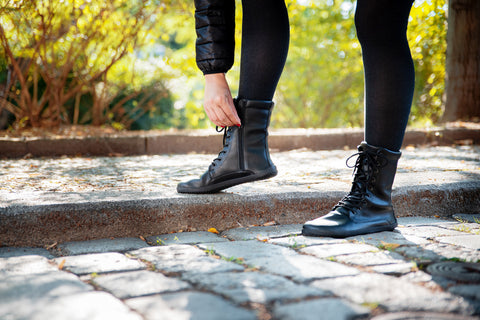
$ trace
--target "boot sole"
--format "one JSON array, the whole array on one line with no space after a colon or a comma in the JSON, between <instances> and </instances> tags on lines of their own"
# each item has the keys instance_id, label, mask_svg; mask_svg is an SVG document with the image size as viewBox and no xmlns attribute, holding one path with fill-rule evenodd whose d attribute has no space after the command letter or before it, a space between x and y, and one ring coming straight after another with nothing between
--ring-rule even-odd
<instances>
[{"instance_id":1,"label":"boot sole","mask_svg":"<svg viewBox=\"0 0 480 320\"><path fill-rule=\"evenodd\" d=\"M326 230L326 228L319 229L314 226L307 225L303 225L302 232L302 236L326 237L339 238L344 238L354 236L374 233L386 231L392 231L396 228L398 224L396 222L395 224L379 226L361 229L356 231L346 232L338 231Z\"/></svg>"},{"instance_id":2,"label":"boot sole","mask_svg":"<svg viewBox=\"0 0 480 320\"><path fill-rule=\"evenodd\" d=\"M268 179L277 175L276 167L272 167L268 169L248 176L220 182L215 184L211 184L200 188L185 188L177 185L177 193L201 194L205 194L216 193L220 191L240 184L262 180Z\"/></svg>"}]
</instances>

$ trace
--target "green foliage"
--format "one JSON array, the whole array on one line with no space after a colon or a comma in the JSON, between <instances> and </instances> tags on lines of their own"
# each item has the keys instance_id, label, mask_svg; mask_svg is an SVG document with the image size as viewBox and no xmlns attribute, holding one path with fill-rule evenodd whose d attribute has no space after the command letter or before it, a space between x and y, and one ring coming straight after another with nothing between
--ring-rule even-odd
<instances>
[{"instance_id":1,"label":"green foliage","mask_svg":"<svg viewBox=\"0 0 480 320\"><path fill-rule=\"evenodd\" d=\"M364 94L363 71L360 46L357 40L353 18L355 7L355 0L338 1L324 0L307 1L287 0L291 29L291 38L288 59L275 96L276 106L272 119L272 127L363 127L363 99ZM416 84L410 125L424 126L437 122L443 113L444 103L442 98L444 91L446 41L446 0L417 0L412 9L409 25L408 36L416 70ZM203 92L203 79L195 64L194 47L193 3L189 2L181 13L172 18L182 22L178 26L188 31L183 34L184 46L170 52L168 64L174 71L180 86L176 89L178 105L187 122L186 126L195 128L211 126L204 114L202 106ZM232 69L228 72L227 77L234 96L238 88L239 67L241 38L241 3L237 0L236 61Z\"/></svg>"},{"instance_id":2,"label":"green foliage","mask_svg":"<svg viewBox=\"0 0 480 320\"><path fill-rule=\"evenodd\" d=\"M88 124L107 124L136 129L161 128L204 128L212 126L203 110L203 77L195 62L195 39L194 2L189 0L38 0L24 1L0 0L0 109L5 108L15 114L18 125L46 125L63 123ZM272 120L272 127L363 127L363 70L360 46L356 38L353 18L355 7L355 0L286 0L291 24L291 39L288 59L275 97L276 105ZM416 69L416 87L410 124L423 126L438 122L443 112L446 40L446 0L416 0L411 13L408 34ZM236 61L227 76L234 97L238 88L242 20L241 0L236 0L237 8L236 25ZM2 99L2 86L7 89L6 99Z\"/></svg>"},{"instance_id":3,"label":"green foliage","mask_svg":"<svg viewBox=\"0 0 480 320\"><path fill-rule=\"evenodd\" d=\"M414 100L412 107L411 123L415 125L419 125L423 126L433 124L439 121L444 111L445 73L447 17L447 5L446 0L426 0L415 3L412 9L408 32L408 37L413 58L415 63L416 75L416 82Z\"/></svg>"},{"instance_id":4,"label":"green foliage","mask_svg":"<svg viewBox=\"0 0 480 320\"><path fill-rule=\"evenodd\" d=\"M5 68L12 77L3 84L7 89L2 105L19 119L27 119L30 126L44 126L57 125L63 122L103 124L110 122L129 127L135 119L156 109L152 102L158 103L164 98L168 98L168 91L165 86L151 86L151 82L161 82L161 74L156 67L150 64L149 73L139 75L139 69L136 65L136 54L145 44L150 31L159 17L165 9L158 1L140 0L89 1L81 0L46 0L18 1L2 0L0 4L0 37ZM138 101L129 101L141 95L143 104L135 105ZM130 114L125 106L130 102ZM86 101L89 105L81 104ZM125 99L118 99L121 95Z\"/></svg>"},{"instance_id":5,"label":"green foliage","mask_svg":"<svg viewBox=\"0 0 480 320\"><path fill-rule=\"evenodd\" d=\"M291 28L291 44L285 69L277 91L277 108L271 123L278 127L332 127L357 126L361 124L363 117L361 106L363 98L363 76L360 46L356 39L353 17L354 5L353 1L336 2L324 1L311 1L307 2L289 1L288 6Z\"/></svg>"}]
</instances>

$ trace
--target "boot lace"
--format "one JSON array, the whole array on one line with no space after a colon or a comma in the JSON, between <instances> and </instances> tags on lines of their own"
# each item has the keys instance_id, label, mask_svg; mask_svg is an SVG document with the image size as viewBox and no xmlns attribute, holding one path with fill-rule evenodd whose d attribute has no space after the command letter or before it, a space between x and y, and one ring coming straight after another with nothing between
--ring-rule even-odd
<instances>
[{"instance_id":1,"label":"boot lace","mask_svg":"<svg viewBox=\"0 0 480 320\"><path fill-rule=\"evenodd\" d=\"M366 198L367 190L375 181L375 177L381 168L387 166L388 160L379 152L372 153L362 150L346 159L346 166L350 168L355 168L353 173L354 177L350 193L341 200L333 209L334 210L340 207L352 212L356 211L355 209L360 207L366 203ZM354 165L349 165L349 161L354 157L357 157L356 161Z\"/></svg>"},{"instance_id":2,"label":"boot lace","mask_svg":"<svg viewBox=\"0 0 480 320\"><path fill-rule=\"evenodd\" d=\"M219 162L223 159L223 155L227 153L229 146L230 139L231 137L232 127L220 127L216 126L216 131L219 133L223 132L223 148L219 153L217 157L213 160L211 166L210 164L209 170L212 170L217 164Z\"/></svg>"}]
</instances>

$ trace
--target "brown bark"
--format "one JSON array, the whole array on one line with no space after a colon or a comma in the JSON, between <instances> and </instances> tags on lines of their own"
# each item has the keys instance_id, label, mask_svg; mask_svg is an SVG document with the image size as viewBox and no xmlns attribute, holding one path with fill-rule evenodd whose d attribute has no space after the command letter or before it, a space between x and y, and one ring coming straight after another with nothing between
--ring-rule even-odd
<instances>
[{"instance_id":1,"label":"brown bark","mask_svg":"<svg viewBox=\"0 0 480 320\"><path fill-rule=\"evenodd\" d=\"M480 121L480 12L480 0L449 0L447 41L446 82L446 101L445 112L443 118L444 121L466 120Z\"/></svg>"}]
</instances>

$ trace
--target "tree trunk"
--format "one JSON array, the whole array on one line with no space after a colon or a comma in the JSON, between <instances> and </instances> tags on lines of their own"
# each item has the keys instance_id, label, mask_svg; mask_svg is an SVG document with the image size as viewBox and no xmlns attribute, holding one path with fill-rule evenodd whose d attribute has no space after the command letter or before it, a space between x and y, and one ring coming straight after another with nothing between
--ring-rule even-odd
<instances>
[{"instance_id":1,"label":"tree trunk","mask_svg":"<svg viewBox=\"0 0 480 320\"><path fill-rule=\"evenodd\" d=\"M447 42L446 71L446 101L445 112L443 118L444 121L466 120L473 121L480 121L480 7L480 0L449 0Z\"/></svg>"}]
</instances>

